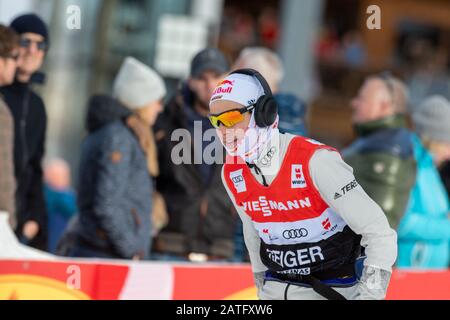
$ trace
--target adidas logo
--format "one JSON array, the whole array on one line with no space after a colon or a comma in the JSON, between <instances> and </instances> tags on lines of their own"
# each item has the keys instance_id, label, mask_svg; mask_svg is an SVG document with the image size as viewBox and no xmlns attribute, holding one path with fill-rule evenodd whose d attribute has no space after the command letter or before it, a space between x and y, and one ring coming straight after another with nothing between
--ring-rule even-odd
<instances>
[{"instance_id":1,"label":"adidas logo","mask_svg":"<svg viewBox=\"0 0 450 320\"><path fill-rule=\"evenodd\" d=\"M334 200L336 200L342 197L342 195L336 192L334 196Z\"/></svg>"}]
</instances>

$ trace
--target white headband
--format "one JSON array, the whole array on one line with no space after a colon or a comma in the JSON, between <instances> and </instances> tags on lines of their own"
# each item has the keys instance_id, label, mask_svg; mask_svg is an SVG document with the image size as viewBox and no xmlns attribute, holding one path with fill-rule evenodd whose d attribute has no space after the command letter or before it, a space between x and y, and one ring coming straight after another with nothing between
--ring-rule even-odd
<instances>
[{"instance_id":1,"label":"white headband","mask_svg":"<svg viewBox=\"0 0 450 320\"><path fill-rule=\"evenodd\" d=\"M212 96L210 101L210 105L216 101L225 100L235 102L240 104L244 106L248 106L254 104L264 93L264 89L256 78L248 75L240 74L231 74L219 83L214 92Z\"/></svg>"}]
</instances>

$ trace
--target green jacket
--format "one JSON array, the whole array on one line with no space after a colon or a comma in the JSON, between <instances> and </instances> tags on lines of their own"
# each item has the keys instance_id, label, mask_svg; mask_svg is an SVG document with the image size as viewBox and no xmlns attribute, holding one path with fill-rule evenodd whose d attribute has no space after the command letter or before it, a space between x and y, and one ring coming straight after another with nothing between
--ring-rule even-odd
<instances>
[{"instance_id":1,"label":"green jacket","mask_svg":"<svg viewBox=\"0 0 450 320\"><path fill-rule=\"evenodd\" d=\"M412 134L406 127L406 118L400 114L390 117L355 126L359 137L353 144L342 152L344 159L354 170L354 175L367 193L384 211L392 228L396 228L405 212L411 190L415 184L416 169L412 141Z\"/></svg>"}]
</instances>

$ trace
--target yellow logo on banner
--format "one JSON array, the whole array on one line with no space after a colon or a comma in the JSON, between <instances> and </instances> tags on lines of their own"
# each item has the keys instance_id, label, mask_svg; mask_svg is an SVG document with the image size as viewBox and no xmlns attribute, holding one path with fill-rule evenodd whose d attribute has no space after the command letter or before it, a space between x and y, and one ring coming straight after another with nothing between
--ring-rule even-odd
<instances>
[{"instance_id":1,"label":"yellow logo on banner","mask_svg":"<svg viewBox=\"0 0 450 320\"><path fill-rule=\"evenodd\" d=\"M225 300L258 300L257 295L257 291L256 287L251 287L246 289L245 289L228 296L223 299Z\"/></svg>"},{"instance_id":2,"label":"yellow logo on banner","mask_svg":"<svg viewBox=\"0 0 450 320\"><path fill-rule=\"evenodd\" d=\"M40 276L20 274L12 274L8 275L0 275L0 300L91 300L91 298L85 293L79 290L70 288L63 282L49 278Z\"/></svg>"}]
</instances>

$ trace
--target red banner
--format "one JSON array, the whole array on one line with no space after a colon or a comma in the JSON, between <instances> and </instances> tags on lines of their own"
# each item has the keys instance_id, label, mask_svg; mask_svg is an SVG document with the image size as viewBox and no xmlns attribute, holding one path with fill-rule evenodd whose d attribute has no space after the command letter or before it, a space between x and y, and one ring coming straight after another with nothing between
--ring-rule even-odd
<instances>
[{"instance_id":1,"label":"red banner","mask_svg":"<svg viewBox=\"0 0 450 320\"><path fill-rule=\"evenodd\" d=\"M137 299L166 299L211 300L230 299L239 300L256 299L256 290L253 285L252 273L249 265L216 264L200 265L141 262L91 261L87 260L47 261L0 260L0 300L17 299L92 299L96 300ZM423 271L419 272L396 270L392 277L387 298L392 300L407 299L450 299L450 271Z\"/></svg>"}]
</instances>

